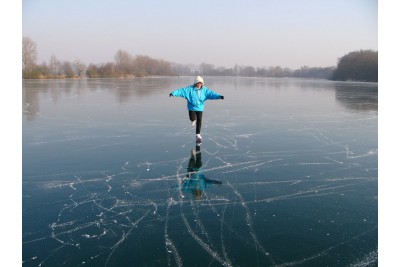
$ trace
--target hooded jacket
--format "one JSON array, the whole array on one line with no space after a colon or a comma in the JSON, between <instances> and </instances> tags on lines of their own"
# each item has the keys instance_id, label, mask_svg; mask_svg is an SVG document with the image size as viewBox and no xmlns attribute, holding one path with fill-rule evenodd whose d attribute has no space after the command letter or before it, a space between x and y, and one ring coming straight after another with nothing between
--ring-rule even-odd
<instances>
[{"instance_id":1,"label":"hooded jacket","mask_svg":"<svg viewBox=\"0 0 400 267\"><path fill-rule=\"evenodd\" d=\"M211 100L214 99L220 99L221 95L211 90L203 85L201 89L199 91L195 85L189 85L189 86L182 88L176 90L171 93L173 97L182 97L186 99L187 101L187 106L188 110L197 111L203 111L204 109L205 101L209 99Z\"/></svg>"}]
</instances>

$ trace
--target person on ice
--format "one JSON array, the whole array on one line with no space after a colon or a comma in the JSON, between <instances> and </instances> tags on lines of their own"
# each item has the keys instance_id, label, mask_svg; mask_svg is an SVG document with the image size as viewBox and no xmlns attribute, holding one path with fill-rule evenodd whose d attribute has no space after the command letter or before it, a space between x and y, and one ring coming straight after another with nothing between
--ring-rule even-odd
<instances>
[{"instance_id":1,"label":"person on ice","mask_svg":"<svg viewBox=\"0 0 400 267\"><path fill-rule=\"evenodd\" d=\"M187 101L187 106L189 113L189 118L192 122L192 126L196 125L196 141L201 142L202 138L200 134L201 132L202 120L202 116L204 109L205 101L209 99L224 99L224 96L217 93L204 86L204 82L202 77L198 76L195 79L194 84L183 88L178 89L174 91L169 94L170 97L184 97Z\"/></svg>"}]
</instances>

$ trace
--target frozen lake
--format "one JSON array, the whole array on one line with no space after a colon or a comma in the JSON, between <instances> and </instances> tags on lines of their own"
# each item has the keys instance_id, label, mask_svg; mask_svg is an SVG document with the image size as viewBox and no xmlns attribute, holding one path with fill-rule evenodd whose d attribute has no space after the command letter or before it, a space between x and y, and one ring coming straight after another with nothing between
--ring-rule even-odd
<instances>
[{"instance_id":1,"label":"frozen lake","mask_svg":"<svg viewBox=\"0 0 400 267\"><path fill-rule=\"evenodd\" d=\"M378 266L378 137L377 84L288 79L230 78L205 77L205 86L225 96L225 100L207 101L203 118L203 144L196 148L195 131L189 120L184 98L168 98L170 91L191 84L193 77L141 78L131 80L28 80L23 82L23 201L22 256L23 266Z\"/></svg>"}]
</instances>

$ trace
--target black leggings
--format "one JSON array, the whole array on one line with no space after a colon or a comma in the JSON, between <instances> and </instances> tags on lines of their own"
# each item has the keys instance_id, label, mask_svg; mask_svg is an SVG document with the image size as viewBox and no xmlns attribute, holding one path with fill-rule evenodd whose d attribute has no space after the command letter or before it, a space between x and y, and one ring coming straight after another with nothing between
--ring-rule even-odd
<instances>
[{"instance_id":1,"label":"black leggings","mask_svg":"<svg viewBox=\"0 0 400 267\"><path fill-rule=\"evenodd\" d=\"M202 122L202 116L203 112L201 111L195 111L189 110L189 117L192 122L195 120L196 120L196 134L200 134L201 130Z\"/></svg>"}]
</instances>

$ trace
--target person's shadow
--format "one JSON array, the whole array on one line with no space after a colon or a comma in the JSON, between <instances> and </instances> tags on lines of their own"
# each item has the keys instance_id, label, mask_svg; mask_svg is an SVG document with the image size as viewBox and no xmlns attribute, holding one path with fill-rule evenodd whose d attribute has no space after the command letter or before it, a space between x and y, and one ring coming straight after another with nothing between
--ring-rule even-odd
<instances>
[{"instance_id":1,"label":"person's shadow","mask_svg":"<svg viewBox=\"0 0 400 267\"><path fill-rule=\"evenodd\" d=\"M187 169L187 173L180 186L181 192L181 198L184 197L181 191L186 191L190 192L194 195L195 199L199 199L202 197L203 191L211 185L215 184L220 186L223 182L216 180L208 179L200 169L202 167L201 154L200 146L196 146L196 149L191 149L191 156L189 160Z\"/></svg>"}]
</instances>

